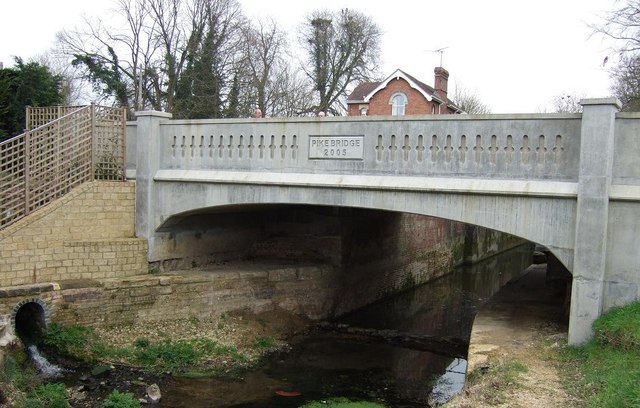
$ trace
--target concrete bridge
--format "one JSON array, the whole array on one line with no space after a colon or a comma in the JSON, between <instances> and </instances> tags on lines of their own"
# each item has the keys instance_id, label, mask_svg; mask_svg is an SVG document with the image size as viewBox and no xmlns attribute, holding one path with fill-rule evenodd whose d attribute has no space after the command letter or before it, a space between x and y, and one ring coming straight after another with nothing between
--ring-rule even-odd
<instances>
[{"instance_id":1,"label":"concrete bridge","mask_svg":"<svg viewBox=\"0 0 640 408\"><path fill-rule=\"evenodd\" d=\"M228 120L171 120L171 114L139 111L136 122L128 125L128 175L136 180L136 234L149 240L149 262L170 258L171 226L188 214L238 206L284 204L332 206L374 209L427 215L472 224L512 234L546 246L573 274L569 342L576 345L591 337L591 322L607 309L639 299L640 261L636 231L640 231L640 114L618 113L619 105L615 99L584 99L584 114L474 115L395 117L307 118Z\"/></svg>"}]
</instances>

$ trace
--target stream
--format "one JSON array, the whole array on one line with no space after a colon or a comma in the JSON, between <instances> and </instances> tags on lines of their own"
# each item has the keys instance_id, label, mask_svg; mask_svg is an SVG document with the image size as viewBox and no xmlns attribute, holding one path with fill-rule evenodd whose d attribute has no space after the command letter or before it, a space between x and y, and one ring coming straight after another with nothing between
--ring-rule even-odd
<instances>
[{"instance_id":1,"label":"stream","mask_svg":"<svg viewBox=\"0 0 640 408\"><path fill-rule=\"evenodd\" d=\"M415 349L391 336L391 341L370 341L362 336L327 330L320 327L290 340L291 350L273 353L261 368L247 373L241 379L227 380L211 378L198 379L172 378L162 384L163 398L158 406L199 408L210 407L298 407L309 401L338 397L376 402L392 407L418 407L433 406L445 402L453 395L461 390L465 379L466 359ZM452 273L435 281L356 311L333 322L341 327L378 330L389 330L411 336L428 336L454 338L468 343L475 313L480 306L510 280L521 275L531 263L532 247L524 246L501 254L472 266L461 266Z\"/></svg>"},{"instance_id":2,"label":"stream","mask_svg":"<svg viewBox=\"0 0 640 408\"><path fill-rule=\"evenodd\" d=\"M162 391L162 399L156 406L170 408L253 407L298 407L310 401L320 401L336 397L375 402L391 407L431 407L444 403L461 390L464 384L467 363L465 357L474 318L478 308L509 281L524 274L532 259L532 246L524 245L471 266L461 266L442 278L358 310L331 322L323 322L289 340L289 348L270 354L259 368L243 373L240 378L181 378L166 376L150 376L138 371L113 370L112 381L132 386L138 382L158 382ZM112 382L80 376L81 371L63 369L50 365L34 347L29 353L41 372L48 373L50 381L57 381L61 374L66 386L103 396ZM94 407L95 398L88 398L79 407Z\"/></svg>"}]
</instances>

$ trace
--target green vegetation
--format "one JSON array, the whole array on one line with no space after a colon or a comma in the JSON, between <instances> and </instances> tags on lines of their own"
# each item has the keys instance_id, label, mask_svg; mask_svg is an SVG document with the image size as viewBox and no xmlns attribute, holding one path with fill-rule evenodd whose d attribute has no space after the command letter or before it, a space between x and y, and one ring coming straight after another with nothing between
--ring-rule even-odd
<instances>
[{"instance_id":1,"label":"green vegetation","mask_svg":"<svg viewBox=\"0 0 640 408\"><path fill-rule=\"evenodd\" d=\"M105 400L102 405L103 408L140 408L141 406L140 402L136 399L134 395L130 393L121 393L115 389Z\"/></svg>"},{"instance_id":2,"label":"green vegetation","mask_svg":"<svg viewBox=\"0 0 640 408\"><path fill-rule=\"evenodd\" d=\"M101 341L91 328L76 325L67 327L52 323L44 343L56 352L75 358L87 361L103 361L143 367L153 371L170 371L183 372L204 365L208 358L223 356L229 358L233 361L245 363L248 358L234 346L221 345L210 339L200 338L185 340L165 340L154 342L146 338L139 338L133 341L131 346L123 347L113 347ZM254 348L262 348L271 347L276 341L269 337L260 337L255 340Z\"/></svg>"},{"instance_id":3,"label":"green vegetation","mask_svg":"<svg viewBox=\"0 0 640 408\"><path fill-rule=\"evenodd\" d=\"M269 349L275 346L276 342L274 338L270 336L256 336L252 345L254 348L259 349Z\"/></svg>"},{"instance_id":4,"label":"green vegetation","mask_svg":"<svg viewBox=\"0 0 640 408\"><path fill-rule=\"evenodd\" d=\"M636 302L627 306L613 309L604 315L595 322L593 326L595 334L594 339L603 346L610 346L617 349L640 352L640 302Z\"/></svg>"},{"instance_id":5,"label":"green vegetation","mask_svg":"<svg viewBox=\"0 0 640 408\"><path fill-rule=\"evenodd\" d=\"M614 309L599 318L594 324L595 335L592 340L583 346L574 348L569 346L561 352L562 364L562 372L570 393L585 401L581 406L603 408L636 407L640 406L640 389L638 385L640 381L640 301L624 307Z\"/></svg>"},{"instance_id":6,"label":"green vegetation","mask_svg":"<svg viewBox=\"0 0 640 408\"><path fill-rule=\"evenodd\" d=\"M332 398L325 400L317 401L313 401L301 406L301 408L322 408L326 407L339 408L383 408L386 406L379 403L370 402L362 401L352 401L346 398Z\"/></svg>"},{"instance_id":7,"label":"green vegetation","mask_svg":"<svg viewBox=\"0 0 640 408\"><path fill-rule=\"evenodd\" d=\"M507 392L521 385L520 375L529 371L527 366L518 361L499 360L487 371L476 370L470 373L467 379L467 387L474 387L479 394L478 399L490 406L504 404L508 402L508 396Z\"/></svg>"},{"instance_id":8,"label":"green vegetation","mask_svg":"<svg viewBox=\"0 0 640 408\"><path fill-rule=\"evenodd\" d=\"M45 340L45 345L50 348L55 350L59 353L68 356L73 356L84 355L85 347L87 344L91 335L93 334L90 328L78 325L74 325L65 327L56 323L50 323Z\"/></svg>"},{"instance_id":9,"label":"green vegetation","mask_svg":"<svg viewBox=\"0 0 640 408\"><path fill-rule=\"evenodd\" d=\"M40 378L37 371L32 367L22 367L22 364L26 358L25 353L21 350L12 350L13 355L5 356L4 364L0 373L0 383L10 384L14 388L20 391L25 392L29 391L40 385Z\"/></svg>"},{"instance_id":10,"label":"green vegetation","mask_svg":"<svg viewBox=\"0 0 640 408\"><path fill-rule=\"evenodd\" d=\"M62 77L54 74L45 66L35 62L25 63L22 59L15 57L15 67L0 69L0 141L8 137L22 133L25 126L25 107L29 105L34 107L55 105L63 102L63 95L61 91L62 83Z\"/></svg>"},{"instance_id":11,"label":"green vegetation","mask_svg":"<svg viewBox=\"0 0 640 408\"><path fill-rule=\"evenodd\" d=\"M28 392L24 400L14 404L14 408L69 408L70 406L66 399L66 388L64 384L58 383L51 383L40 385Z\"/></svg>"}]
</instances>

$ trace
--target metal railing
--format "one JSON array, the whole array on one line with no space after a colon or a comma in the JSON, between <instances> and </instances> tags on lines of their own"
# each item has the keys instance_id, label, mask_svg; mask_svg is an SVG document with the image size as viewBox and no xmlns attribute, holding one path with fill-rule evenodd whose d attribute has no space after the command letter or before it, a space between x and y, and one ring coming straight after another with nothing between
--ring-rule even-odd
<instances>
[{"instance_id":1,"label":"metal railing","mask_svg":"<svg viewBox=\"0 0 640 408\"><path fill-rule=\"evenodd\" d=\"M22 134L0 143L0 229L12 224L27 215L67 193L74 187L84 182L95 179L104 180L124 180L125 138L125 113L123 109L92 105L82 107L27 108L27 130ZM38 123L56 115L62 115L44 124ZM28 129L36 123L40 126Z\"/></svg>"}]
</instances>

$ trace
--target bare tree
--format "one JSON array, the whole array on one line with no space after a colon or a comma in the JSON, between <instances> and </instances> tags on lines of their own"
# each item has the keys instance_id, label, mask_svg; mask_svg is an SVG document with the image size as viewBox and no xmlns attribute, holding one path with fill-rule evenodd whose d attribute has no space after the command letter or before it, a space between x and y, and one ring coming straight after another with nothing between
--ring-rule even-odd
<instances>
[{"instance_id":1,"label":"bare tree","mask_svg":"<svg viewBox=\"0 0 640 408\"><path fill-rule=\"evenodd\" d=\"M553 108L554 112L559 113L579 113L583 111L580 101L582 97L576 95L568 94L569 93L556 96L553 100Z\"/></svg>"},{"instance_id":2,"label":"bare tree","mask_svg":"<svg viewBox=\"0 0 640 408\"><path fill-rule=\"evenodd\" d=\"M324 111L335 115L342 114L345 110L346 88L355 82L366 81L374 77L378 66L380 50L379 45L381 34L379 27L367 16L360 12L348 9L344 9L336 13L325 11L316 11L310 15L301 30L301 44L307 55L308 61L308 68L302 68L307 76L311 79L318 94L318 101L314 106L308 107L310 111Z\"/></svg>"},{"instance_id":3,"label":"bare tree","mask_svg":"<svg viewBox=\"0 0 640 408\"><path fill-rule=\"evenodd\" d=\"M274 20L259 20L255 26L247 26L243 33L244 37L245 55L243 65L247 67L248 76L257 107L267 116L274 116L279 110L283 96L281 85L285 79L287 68L286 54L287 46L286 33L280 29Z\"/></svg>"},{"instance_id":4,"label":"bare tree","mask_svg":"<svg viewBox=\"0 0 640 408\"><path fill-rule=\"evenodd\" d=\"M608 13L600 24L593 24L590 26L593 30L595 34L600 34L615 40L616 44L615 50L621 54L628 53L634 54L640 51L640 0L624 0L621 7Z\"/></svg>"},{"instance_id":5,"label":"bare tree","mask_svg":"<svg viewBox=\"0 0 640 408\"><path fill-rule=\"evenodd\" d=\"M629 56L623 55L618 63L610 72L611 78L613 82L612 87L612 93L622 102L622 110L635 112L640 111L640 55L635 55Z\"/></svg>"},{"instance_id":6,"label":"bare tree","mask_svg":"<svg viewBox=\"0 0 640 408\"><path fill-rule=\"evenodd\" d=\"M457 85L454 92L453 98L454 104L458 107L463 111L468 114L487 114L491 113L491 109L483 102L480 99L476 94L470 91L463 86Z\"/></svg>"},{"instance_id":7,"label":"bare tree","mask_svg":"<svg viewBox=\"0 0 640 408\"><path fill-rule=\"evenodd\" d=\"M100 19L88 20L82 29L59 33L60 48L65 55L72 57L74 63L103 95L132 110L150 108L158 110L175 111L180 81L190 86L183 89L185 98L194 97L196 101L209 101L201 93L206 76L200 74L214 72L218 81L214 98L221 98L231 82L232 65L237 61L237 27L245 22L237 0L116 0L116 18L112 19L112 25L106 25ZM197 67L201 73L194 72Z\"/></svg>"},{"instance_id":8,"label":"bare tree","mask_svg":"<svg viewBox=\"0 0 640 408\"><path fill-rule=\"evenodd\" d=\"M595 34L605 35L615 41L614 51L620 56L615 66L609 71L613 81L612 92L622 103L624 111L640 111L640 4L640 0L624 0L619 8L608 13L600 24L595 24L591 26ZM610 57L606 56L602 64L607 64Z\"/></svg>"},{"instance_id":9,"label":"bare tree","mask_svg":"<svg viewBox=\"0 0 640 408\"><path fill-rule=\"evenodd\" d=\"M51 50L43 54L36 57L32 60L48 68L50 72L61 77L61 92L63 96L62 105L81 105L97 99L97 95L92 95L90 87L86 80L79 76L77 71L69 64L69 60L64 56L56 53Z\"/></svg>"},{"instance_id":10,"label":"bare tree","mask_svg":"<svg viewBox=\"0 0 640 408\"><path fill-rule=\"evenodd\" d=\"M125 28L117 29L111 26L105 26L100 18L85 20L84 29L80 30L65 30L58 34L59 49L61 53L73 58L73 63L104 97L111 97L120 105L131 110L143 104L136 99L140 93L136 91L137 80L140 74L138 70L143 61L152 59L156 48L152 33L147 25L148 11L144 2L135 3L131 0L118 0L116 12L118 24L115 26Z\"/></svg>"},{"instance_id":11,"label":"bare tree","mask_svg":"<svg viewBox=\"0 0 640 408\"><path fill-rule=\"evenodd\" d=\"M277 78L274 83L275 91L278 96L278 103L273 106L273 116L282 116L286 117L307 115L313 112L308 109L314 104L313 87L304 73L290 66L284 70L279 72Z\"/></svg>"}]
</instances>

